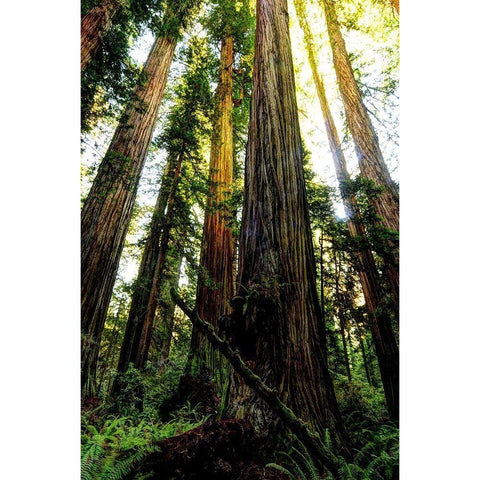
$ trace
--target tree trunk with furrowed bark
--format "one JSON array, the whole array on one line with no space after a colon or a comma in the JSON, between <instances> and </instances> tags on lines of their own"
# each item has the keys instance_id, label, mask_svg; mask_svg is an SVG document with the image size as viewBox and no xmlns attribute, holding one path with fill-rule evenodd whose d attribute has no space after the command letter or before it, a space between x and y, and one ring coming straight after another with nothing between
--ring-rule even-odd
<instances>
[{"instance_id":1,"label":"tree trunk with furrowed bark","mask_svg":"<svg viewBox=\"0 0 480 480\"><path fill-rule=\"evenodd\" d=\"M380 217L379 224L394 232L399 232L399 197L398 188L392 180L382 155L377 137L363 102L360 91L356 82L336 14L334 2L330 0L321 0L323 4L338 83L345 108L348 125L355 143L361 174L366 179L370 179L378 186L383 188L383 192L371 200L376 213ZM384 257L388 278L391 288L393 304L398 316L399 294L399 274L398 267L399 257L398 246L390 243L392 254Z\"/></svg>"},{"instance_id":2,"label":"tree trunk with furrowed bark","mask_svg":"<svg viewBox=\"0 0 480 480\"><path fill-rule=\"evenodd\" d=\"M216 104L210 156L209 179L210 185L206 205L199 278L196 303L198 315L213 325L217 325L218 318L227 314L231 311L230 302L234 294L233 277L233 263L234 257L233 238L231 225L232 213L229 204L233 180L233 63L234 59L233 48L233 36L228 36L222 40L220 60L220 72L216 95ZM217 356L195 327L192 334L192 354L200 357L200 362L206 362L212 373L216 370L215 360Z\"/></svg>"},{"instance_id":3,"label":"tree trunk with furrowed bark","mask_svg":"<svg viewBox=\"0 0 480 480\"><path fill-rule=\"evenodd\" d=\"M316 287L316 275L311 230L309 221L302 161L302 153L288 22L287 0L258 0L255 55L248 146L245 170L245 192L239 256L238 287L234 313L230 316L236 323L234 343L254 371L269 386L277 390L279 398L283 401L315 430L322 431L328 428L335 442L342 445L344 438L344 432L331 379L327 368L326 345L322 344L319 325L321 316ZM276 430L276 416L238 376L234 376L229 394L228 413L249 419L257 429L266 433Z\"/></svg>"},{"instance_id":4,"label":"tree trunk with furrowed bark","mask_svg":"<svg viewBox=\"0 0 480 480\"><path fill-rule=\"evenodd\" d=\"M91 394L95 379L95 371L99 344L126 234L131 218L139 180L153 132L177 40L174 36L164 36L156 39L143 70L143 80L135 89L132 101L122 118L100 167L82 211L82 248L81 257L82 279L82 332L84 336L84 347L82 351L82 391L89 382L85 395Z\"/></svg>"},{"instance_id":5,"label":"tree trunk with furrowed bark","mask_svg":"<svg viewBox=\"0 0 480 480\"><path fill-rule=\"evenodd\" d=\"M392 324L382 298L382 289L376 264L371 250L364 247L355 250L356 265L365 299L369 318L369 322L379 363L389 413L393 419L398 419L399 411L399 352ZM345 210L347 214L347 224L350 235L353 239L360 239L361 243L365 243L365 229L359 219L359 214L356 200L354 195L348 192L347 187L350 177L338 134L328 102L322 78L319 73L313 46L312 37L306 17L303 0L294 0L295 5L301 26L304 32L305 43L312 72L324 119L326 131Z\"/></svg>"},{"instance_id":6,"label":"tree trunk with furrowed bark","mask_svg":"<svg viewBox=\"0 0 480 480\"><path fill-rule=\"evenodd\" d=\"M97 5L90 9L86 14L82 16L81 23L81 72L85 69L93 58L101 43L104 35L111 27L113 18L121 6L121 0L103 0Z\"/></svg>"}]
</instances>

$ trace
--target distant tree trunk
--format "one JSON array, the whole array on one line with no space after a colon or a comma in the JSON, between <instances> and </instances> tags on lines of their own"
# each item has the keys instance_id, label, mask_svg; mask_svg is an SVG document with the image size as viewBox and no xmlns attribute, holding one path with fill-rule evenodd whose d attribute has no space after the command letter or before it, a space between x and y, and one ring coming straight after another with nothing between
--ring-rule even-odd
<instances>
[{"instance_id":1,"label":"distant tree trunk","mask_svg":"<svg viewBox=\"0 0 480 480\"><path fill-rule=\"evenodd\" d=\"M113 367L112 363L114 358L114 351L117 345L119 334L119 328L117 328L118 323L123 305L121 302L118 307L117 312L115 316L114 323L112 328L113 332L112 337L112 341L109 343L105 357L105 367L102 371L98 384L99 384L99 390L101 390L106 370Z\"/></svg>"},{"instance_id":2,"label":"distant tree trunk","mask_svg":"<svg viewBox=\"0 0 480 480\"><path fill-rule=\"evenodd\" d=\"M234 342L257 375L271 387L276 388L279 396L301 418L316 430L322 431L328 427L334 441L341 446L344 440L344 432L331 379L327 368L326 347L320 340L319 324L320 310L316 285L314 255L302 162L302 149L298 119L286 0L258 0L255 52L248 147L245 169L245 191L239 257L238 291L232 316L236 326ZM233 376L229 400L229 411L235 415L249 419L256 429L265 433L275 429L276 417L246 385L238 376Z\"/></svg>"},{"instance_id":3,"label":"distant tree trunk","mask_svg":"<svg viewBox=\"0 0 480 480\"><path fill-rule=\"evenodd\" d=\"M138 349L138 355L135 361L135 367L139 369L143 368L148 357L148 353L151 342L153 326L159 298L160 290L165 274L165 268L167 257L167 251L170 239L170 234L174 208L174 203L185 153L185 146L183 146L179 154L167 201L165 214L160 238L158 256L156 260L155 268L152 279L152 283L150 291L145 315L140 322L142 326Z\"/></svg>"},{"instance_id":4,"label":"distant tree trunk","mask_svg":"<svg viewBox=\"0 0 480 480\"><path fill-rule=\"evenodd\" d=\"M347 373L348 382L351 383L352 380L350 366L347 343L345 329L345 315L344 311L345 305L345 299L340 290L340 286L341 266L340 259L336 253L334 257L335 265L335 294L337 305L337 311L340 324L340 332L341 334L343 351L345 368Z\"/></svg>"},{"instance_id":5,"label":"distant tree trunk","mask_svg":"<svg viewBox=\"0 0 480 480\"><path fill-rule=\"evenodd\" d=\"M209 175L209 192L206 205L199 278L197 292L196 306L199 316L216 327L219 317L226 315L231 311L230 302L234 294L233 279L233 261L234 257L232 227L231 228L232 214L229 204L233 180L233 64L234 60L233 47L233 36L227 36L222 42L220 60L220 72L216 95L216 106L214 116L214 126L211 144ZM204 339L195 327L192 333L192 353L205 362L213 374L217 368L215 358L219 356Z\"/></svg>"},{"instance_id":6,"label":"distant tree trunk","mask_svg":"<svg viewBox=\"0 0 480 480\"><path fill-rule=\"evenodd\" d=\"M358 338L361 350L364 367L366 375L367 381L372 386L372 382L369 367L369 363L366 354L365 347L363 339L363 336L361 331L359 331L360 327L357 321L357 338Z\"/></svg>"},{"instance_id":7,"label":"distant tree trunk","mask_svg":"<svg viewBox=\"0 0 480 480\"><path fill-rule=\"evenodd\" d=\"M138 360L140 339L149 299L156 265L160 249L160 241L165 212L172 185L178 165L169 156L164 172L162 182L154 209L150 225L148 237L146 241L138 274L133 293L126 327L117 368L117 372L121 373L127 371L129 363L138 364ZM115 381L112 394L118 393L119 384Z\"/></svg>"},{"instance_id":8,"label":"distant tree trunk","mask_svg":"<svg viewBox=\"0 0 480 480\"><path fill-rule=\"evenodd\" d=\"M176 264L173 269L174 273L169 279L167 297L169 298L159 302L159 313L158 317L159 323L159 328L161 332L159 346L158 344L159 356L159 361L160 365L159 370L160 375L165 371L166 363L170 355L175 319L175 304L170 293L171 288L177 289L180 277L181 258L180 256L175 259Z\"/></svg>"},{"instance_id":9,"label":"distant tree trunk","mask_svg":"<svg viewBox=\"0 0 480 480\"><path fill-rule=\"evenodd\" d=\"M355 143L361 173L364 178L372 180L376 185L385 189L377 198L372 199L372 204L380 220L381 225L395 232L399 232L399 198L398 189L391 178L381 152L377 136L362 100L361 94L355 79L336 14L334 2L330 0L321 0L323 4L338 83L345 107L347 122ZM391 286L392 298L398 316L399 295L398 248L391 244L392 256L385 256L384 260L386 264L387 274Z\"/></svg>"},{"instance_id":10,"label":"distant tree trunk","mask_svg":"<svg viewBox=\"0 0 480 480\"><path fill-rule=\"evenodd\" d=\"M389 316L382 302L382 289L378 272L372 252L367 247L360 247L355 253L359 275L369 315L371 329L382 377L386 399L390 414L394 419L398 419L399 397L399 356L398 347ZM323 82L319 74L312 41L312 36L306 19L304 7L301 0L294 0L301 25L304 31L308 56L324 118L326 130L343 201L348 219L347 224L351 237L365 240L365 229L359 220L359 214L356 199L347 189L347 185L350 178L340 141L328 103ZM395 313L398 319L398 309L394 308Z\"/></svg>"},{"instance_id":11,"label":"distant tree trunk","mask_svg":"<svg viewBox=\"0 0 480 480\"><path fill-rule=\"evenodd\" d=\"M110 28L112 24L112 20L122 4L119 0L103 0L82 16L81 23L81 72L85 69L93 58L101 43L104 35Z\"/></svg>"},{"instance_id":12,"label":"distant tree trunk","mask_svg":"<svg viewBox=\"0 0 480 480\"><path fill-rule=\"evenodd\" d=\"M82 388L87 396L94 393L95 370L98 354L98 348L127 230L131 219L138 183L153 132L177 40L169 36L156 38L144 68L145 81L136 86L132 103L123 116L100 167L82 211L82 246L81 256L82 278L82 329L85 344L82 353Z\"/></svg>"}]
</instances>

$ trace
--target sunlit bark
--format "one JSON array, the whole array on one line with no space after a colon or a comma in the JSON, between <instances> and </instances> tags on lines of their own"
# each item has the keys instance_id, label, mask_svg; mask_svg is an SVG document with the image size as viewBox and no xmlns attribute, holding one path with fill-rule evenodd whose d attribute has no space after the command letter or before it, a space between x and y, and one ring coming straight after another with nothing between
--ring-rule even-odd
<instances>
[{"instance_id":1,"label":"sunlit bark","mask_svg":"<svg viewBox=\"0 0 480 480\"><path fill-rule=\"evenodd\" d=\"M382 289L378 272L372 252L367 247L361 247L355 251L356 263L369 317L369 322L379 363L387 403L391 417L398 420L399 400L399 351L389 315L382 300ZM361 239L365 243L365 229L359 219L359 214L355 196L348 192L347 185L350 179L339 136L331 113L322 79L320 75L313 45L312 36L307 20L303 0L294 0L295 5L301 26L304 32L305 43L318 97L320 102L329 143L347 217L347 224L350 235L353 239Z\"/></svg>"}]
</instances>

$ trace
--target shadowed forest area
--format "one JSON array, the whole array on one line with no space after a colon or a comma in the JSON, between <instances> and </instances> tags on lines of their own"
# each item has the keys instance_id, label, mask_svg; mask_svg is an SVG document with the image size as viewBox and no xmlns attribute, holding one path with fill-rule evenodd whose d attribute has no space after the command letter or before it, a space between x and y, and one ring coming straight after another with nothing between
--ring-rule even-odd
<instances>
[{"instance_id":1,"label":"shadowed forest area","mask_svg":"<svg viewBox=\"0 0 480 480\"><path fill-rule=\"evenodd\" d=\"M398 178L399 120L399 1L391 0L81 0L81 176L81 480L228 480L399 479L399 182Z\"/></svg>"}]
</instances>

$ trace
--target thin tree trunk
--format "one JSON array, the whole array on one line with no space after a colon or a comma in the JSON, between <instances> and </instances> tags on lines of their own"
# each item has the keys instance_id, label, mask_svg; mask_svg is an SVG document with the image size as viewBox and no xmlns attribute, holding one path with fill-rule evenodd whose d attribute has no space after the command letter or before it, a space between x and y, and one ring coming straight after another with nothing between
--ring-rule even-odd
<instances>
[{"instance_id":1,"label":"thin tree trunk","mask_svg":"<svg viewBox=\"0 0 480 480\"><path fill-rule=\"evenodd\" d=\"M92 8L82 16L81 23L81 72L85 69L93 58L101 43L104 35L110 28L112 24L112 19L120 8L121 4L120 0L102 0L99 4Z\"/></svg>"},{"instance_id":2,"label":"thin tree trunk","mask_svg":"<svg viewBox=\"0 0 480 480\"><path fill-rule=\"evenodd\" d=\"M148 353L151 342L153 326L158 303L160 290L163 279L164 279L168 245L170 240L170 234L172 223L174 203L185 153L185 146L183 146L179 154L167 202L166 210L160 238L159 251L152 280L152 286L150 292L145 317L141 320L142 328L138 350L138 355L135 361L135 367L139 369L143 368L148 357Z\"/></svg>"},{"instance_id":3,"label":"thin tree trunk","mask_svg":"<svg viewBox=\"0 0 480 480\"><path fill-rule=\"evenodd\" d=\"M230 303L234 293L233 280L233 263L234 255L232 230L231 226L232 214L229 204L233 181L233 63L234 59L233 48L233 36L228 36L222 40L221 50L219 82L217 88L214 126L211 144L209 175L209 192L206 205L199 278L197 292L196 308L201 317L216 327L218 318L228 314L231 310ZM198 331L195 327L192 333L192 353L200 358L201 362L206 362L212 374L217 370L216 355L208 343L204 343Z\"/></svg>"},{"instance_id":4,"label":"thin tree trunk","mask_svg":"<svg viewBox=\"0 0 480 480\"><path fill-rule=\"evenodd\" d=\"M355 251L357 267L369 317L369 321L381 372L387 403L391 417L398 419L399 385L399 356L398 347L389 316L382 301L381 286L379 275L372 252L365 246ZM304 6L301 0L294 0L300 22L304 31L306 48L324 118L326 130L343 201L347 215L347 225L351 237L365 241L365 227L360 223L357 204L354 195L348 193L347 186L350 178L340 141L328 103L323 82L318 72L318 67L313 47L312 36L306 18ZM394 312L398 319L398 309L394 308ZM395 295L395 287L391 292Z\"/></svg>"},{"instance_id":5,"label":"thin tree trunk","mask_svg":"<svg viewBox=\"0 0 480 480\"><path fill-rule=\"evenodd\" d=\"M399 198L398 189L391 178L381 152L377 136L362 100L361 94L355 79L336 14L334 2L330 0L320 0L324 8L329 36L338 83L345 107L347 122L355 143L361 173L364 178L372 180L376 185L385 189L377 197L371 200L373 206L382 226L395 232L399 232ZM399 296L398 249L396 245L390 244L392 255L384 255L388 279L391 286L392 298L398 317Z\"/></svg>"},{"instance_id":6,"label":"thin tree trunk","mask_svg":"<svg viewBox=\"0 0 480 480\"><path fill-rule=\"evenodd\" d=\"M338 316L340 323L340 329L342 341L344 360L344 362L347 374L348 382L351 383L351 373L350 366L347 343L345 333L345 317L344 312L345 304L345 300L343 296L340 291L340 285L341 265L340 260L337 256L337 254L334 255L335 267L335 292L337 303L337 308Z\"/></svg>"},{"instance_id":7,"label":"thin tree trunk","mask_svg":"<svg viewBox=\"0 0 480 480\"><path fill-rule=\"evenodd\" d=\"M368 364L368 360L366 354L365 347L363 339L362 332L359 331L357 337L359 341L365 370L367 381L372 386L372 382L369 368ZM361 328L358 326L358 322L357 324L357 328Z\"/></svg>"},{"instance_id":8,"label":"thin tree trunk","mask_svg":"<svg viewBox=\"0 0 480 480\"><path fill-rule=\"evenodd\" d=\"M117 368L117 372L121 373L127 370L129 363L138 364L139 347L143 323L146 313L154 276L155 268L159 254L162 228L165 222L165 211L178 163L172 162L172 158L168 157L163 176L162 182L152 216L149 234L144 249L130 307L129 314ZM112 394L117 394L120 386L115 380Z\"/></svg>"},{"instance_id":9,"label":"thin tree trunk","mask_svg":"<svg viewBox=\"0 0 480 480\"><path fill-rule=\"evenodd\" d=\"M159 320L161 323L161 335L159 349L160 354L159 359L160 363L159 374L161 374L165 371L166 363L170 355L175 319L175 303L171 297L171 289L177 289L180 277L181 257L175 260L177 263L174 269L174 275L170 278L168 292L165 293L169 298L165 301L160 302L159 309Z\"/></svg>"},{"instance_id":10,"label":"thin tree trunk","mask_svg":"<svg viewBox=\"0 0 480 480\"><path fill-rule=\"evenodd\" d=\"M82 278L82 329L85 343L82 353L82 389L86 395L94 393L95 371L98 354L98 348L127 230L131 219L138 183L153 132L177 40L169 36L156 38L144 68L144 74L147 80L136 87L132 103L125 113L121 122L117 128L106 155L103 160L82 211L82 247L81 256Z\"/></svg>"},{"instance_id":11,"label":"thin tree trunk","mask_svg":"<svg viewBox=\"0 0 480 480\"><path fill-rule=\"evenodd\" d=\"M277 389L279 397L314 429L321 431L328 427L336 444L343 444L344 431L331 379L327 368L326 347L320 340L319 321L321 315L316 285L314 256L302 163L302 153L288 22L287 0L257 0L256 38L248 148L245 169L245 191L239 257L238 292L233 317L238 330L234 341L255 372L269 386ZM246 417L260 431L266 432L274 427L275 417L255 393L238 377L233 377L228 411L239 417Z\"/></svg>"},{"instance_id":12,"label":"thin tree trunk","mask_svg":"<svg viewBox=\"0 0 480 480\"><path fill-rule=\"evenodd\" d=\"M121 310L124 304L120 303L116 313L112 330L114 331L112 340L108 346L107 352L105 358L105 367L102 371L102 373L98 383L99 385L99 390L101 390L105 373L107 369L113 367L113 365L109 365L110 361L114 357L113 353L118 339L119 334L119 330L117 327L118 321L120 317Z\"/></svg>"}]
</instances>

